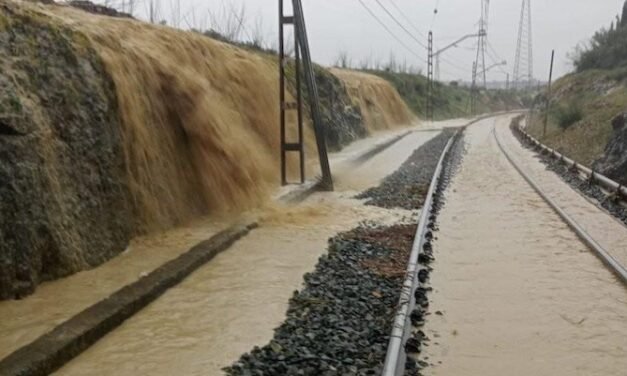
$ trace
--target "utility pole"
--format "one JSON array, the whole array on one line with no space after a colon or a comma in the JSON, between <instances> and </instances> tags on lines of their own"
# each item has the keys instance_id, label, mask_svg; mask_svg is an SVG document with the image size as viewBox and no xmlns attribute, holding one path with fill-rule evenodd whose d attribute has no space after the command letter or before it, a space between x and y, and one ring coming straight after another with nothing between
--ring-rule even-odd
<instances>
[{"instance_id":1,"label":"utility pole","mask_svg":"<svg viewBox=\"0 0 627 376\"><path fill-rule=\"evenodd\" d=\"M477 90L476 86L477 66L477 62L473 62L472 73L471 95L470 98L470 114L473 115L476 113L476 103L477 97L476 99Z\"/></svg>"},{"instance_id":2,"label":"utility pole","mask_svg":"<svg viewBox=\"0 0 627 376\"><path fill-rule=\"evenodd\" d=\"M292 15L285 15L284 0L279 0L279 49L280 113L281 161L281 184L287 185L286 152L298 152L300 159L300 172L301 182L305 181L305 171L302 98L301 89L301 71L307 87L309 96L309 102L318 152L321 174L320 189L333 191L333 183L328 158L324 124L323 125L319 100L319 96L312 63L302 5L301 0L292 0ZM288 57L285 53L285 29L287 25L292 25L294 30L295 56L295 70L297 97L295 102L287 102L286 68L288 64ZM286 141L286 111L297 111L298 126L298 137L296 141L290 142Z\"/></svg>"},{"instance_id":3,"label":"utility pole","mask_svg":"<svg viewBox=\"0 0 627 376\"><path fill-rule=\"evenodd\" d=\"M427 92L426 115L427 120L433 122L434 116L433 100L434 92L434 88L433 79L434 81L433 72L433 35L432 31L429 31L428 40L428 57Z\"/></svg>"},{"instance_id":4,"label":"utility pole","mask_svg":"<svg viewBox=\"0 0 627 376\"><path fill-rule=\"evenodd\" d=\"M547 137L546 136L546 133L549 113L551 100L551 94L552 78L553 68L554 62L555 50L552 50L550 67L550 71L547 91L546 100L546 106L543 129L543 138Z\"/></svg>"},{"instance_id":5,"label":"utility pole","mask_svg":"<svg viewBox=\"0 0 627 376\"><path fill-rule=\"evenodd\" d=\"M507 92L509 89L510 77L509 73L507 73L506 83L506 87L505 88Z\"/></svg>"},{"instance_id":6,"label":"utility pole","mask_svg":"<svg viewBox=\"0 0 627 376\"><path fill-rule=\"evenodd\" d=\"M470 38L477 38L481 36L481 30L479 34L470 34L462 36L462 37L446 46L440 49L433 53L433 55L435 58L435 78L438 82L440 79L440 55L446 51L453 47L457 47L458 44Z\"/></svg>"}]
</instances>

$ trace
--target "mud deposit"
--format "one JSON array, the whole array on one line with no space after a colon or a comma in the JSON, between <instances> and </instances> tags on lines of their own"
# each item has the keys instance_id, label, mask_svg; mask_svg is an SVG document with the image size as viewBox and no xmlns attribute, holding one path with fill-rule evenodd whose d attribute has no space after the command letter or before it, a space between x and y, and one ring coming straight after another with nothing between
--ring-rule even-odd
<instances>
[{"instance_id":1,"label":"mud deposit","mask_svg":"<svg viewBox=\"0 0 627 376\"><path fill-rule=\"evenodd\" d=\"M415 231L415 225L396 225L389 227L375 227L361 226L349 232L340 234L329 241L329 254L321 257L315 271L306 275L304 288L291 298L286 320L275 332L274 339L264 347L254 349L225 371L230 375L249 375L253 374L274 375L380 375L397 302L403 280L405 264L397 260L407 260Z\"/></svg>"},{"instance_id":2,"label":"mud deposit","mask_svg":"<svg viewBox=\"0 0 627 376\"><path fill-rule=\"evenodd\" d=\"M386 177L380 185L364 192L356 197L360 199L367 199L366 204L378 206L385 208L401 208L409 210L421 208L433 175L443 150L454 132L453 130L446 130L420 147L409 157L397 171Z\"/></svg>"}]
</instances>

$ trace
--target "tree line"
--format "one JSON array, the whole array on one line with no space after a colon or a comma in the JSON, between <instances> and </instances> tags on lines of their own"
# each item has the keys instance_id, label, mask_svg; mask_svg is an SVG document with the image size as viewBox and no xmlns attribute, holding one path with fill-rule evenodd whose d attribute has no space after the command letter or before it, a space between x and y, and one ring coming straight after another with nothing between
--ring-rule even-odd
<instances>
[{"instance_id":1,"label":"tree line","mask_svg":"<svg viewBox=\"0 0 627 376\"><path fill-rule=\"evenodd\" d=\"M618 15L608 28L602 28L596 32L587 45L577 47L573 58L573 62L578 72L591 69L610 69L627 66L627 0L622 8L622 14Z\"/></svg>"}]
</instances>

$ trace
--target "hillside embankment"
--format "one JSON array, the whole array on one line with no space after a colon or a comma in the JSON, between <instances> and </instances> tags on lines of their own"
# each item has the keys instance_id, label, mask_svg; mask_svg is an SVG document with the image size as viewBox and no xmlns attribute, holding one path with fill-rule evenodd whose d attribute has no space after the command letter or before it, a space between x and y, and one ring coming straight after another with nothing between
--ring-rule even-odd
<instances>
[{"instance_id":1,"label":"hillside embankment","mask_svg":"<svg viewBox=\"0 0 627 376\"><path fill-rule=\"evenodd\" d=\"M471 92L470 88L461 86L456 82L445 83L436 81L434 85L433 101L434 105L434 119L443 120L470 116ZM426 112L427 78L422 75L386 71L370 70L365 72L378 76L391 83L412 111L420 117L424 117ZM478 90L476 106L476 113L480 114L525 108L531 103L531 97L511 90Z\"/></svg>"},{"instance_id":2,"label":"hillside embankment","mask_svg":"<svg viewBox=\"0 0 627 376\"><path fill-rule=\"evenodd\" d=\"M66 6L35 4L0 0L0 233L0 299L29 295L41 281L62 277L102 263L123 251L132 237L173 227L207 214L236 213L265 203L278 179L278 70L275 56L255 53L197 34L132 20L95 15ZM386 81L360 74L361 86L343 78L350 74L316 69L330 149L336 149L371 132L405 124L414 118L393 88ZM309 156L315 156L313 133L307 120L306 143Z\"/></svg>"},{"instance_id":3,"label":"hillside embankment","mask_svg":"<svg viewBox=\"0 0 627 376\"><path fill-rule=\"evenodd\" d=\"M545 98L541 96L536 99L534 115L528 128L530 133L544 143L554 148L580 163L593 167L598 171L623 184L627 184L627 128L626 124L627 100L627 69L621 68L610 70L589 70L568 75L555 82L553 89L545 136L543 130L546 113Z\"/></svg>"}]
</instances>

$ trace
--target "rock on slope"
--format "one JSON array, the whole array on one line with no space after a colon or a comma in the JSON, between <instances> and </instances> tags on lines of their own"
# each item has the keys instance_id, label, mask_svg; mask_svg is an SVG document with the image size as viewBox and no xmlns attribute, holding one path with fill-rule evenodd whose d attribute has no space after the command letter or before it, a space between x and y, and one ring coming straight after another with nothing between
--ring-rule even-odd
<instances>
[{"instance_id":1,"label":"rock on slope","mask_svg":"<svg viewBox=\"0 0 627 376\"><path fill-rule=\"evenodd\" d=\"M615 118L612 122L613 132L605 149L603 156L594 163L593 168L623 185L627 185L627 113L622 113Z\"/></svg>"},{"instance_id":2,"label":"rock on slope","mask_svg":"<svg viewBox=\"0 0 627 376\"><path fill-rule=\"evenodd\" d=\"M131 232L128 188L125 182L119 125L112 83L104 73L104 67L92 49L77 47L85 44L85 38L66 29L55 28L35 13L17 9L15 3L1 3L0 9L0 171L0 299L29 294L40 280L60 277L89 266L99 264L124 248Z\"/></svg>"}]
</instances>

